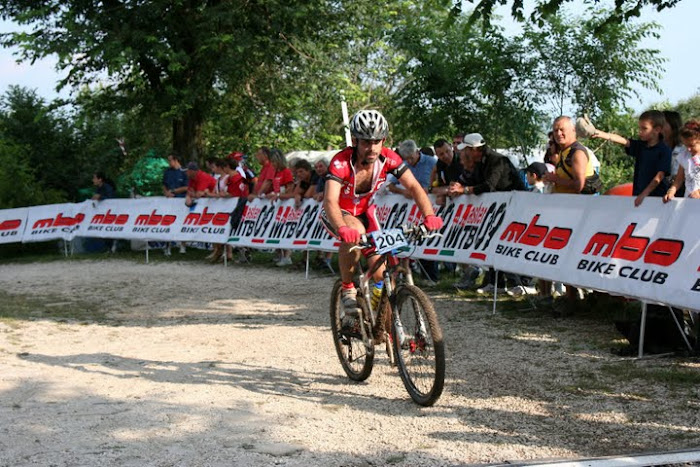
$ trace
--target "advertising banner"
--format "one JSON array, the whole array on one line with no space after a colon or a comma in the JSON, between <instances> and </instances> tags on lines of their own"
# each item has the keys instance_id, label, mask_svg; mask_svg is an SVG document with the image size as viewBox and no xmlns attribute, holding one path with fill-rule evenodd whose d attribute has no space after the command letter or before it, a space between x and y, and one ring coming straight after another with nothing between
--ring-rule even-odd
<instances>
[{"instance_id":1,"label":"advertising banner","mask_svg":"<svg viewBox=\"0 0 700 467\"><path fill-rule=\"evenodd\" d=\"M641 206L635 208L631 197L564 195L548 195L515 192L462 196L434 208L444 221L441 236L423 240L405 254L417 258L482 265L505 271L693 309L700 309L700 237L698 229L700 202L692 199L680 199L664 205L659 198L647 198ZM137 199L112 199L99 202L89 201L78 204L60 204L18 209L0 210L0 243L46 241L82 237L222 243L258 248L311 249L336 252L340 242L330 236L319 219L323 205L308 199L297 206L294 200L275 201L256 199L237 209L238 199L200 199L191 209L180 199L154 197ZM422 217L416 205L404 196L392 195L376 196L376 216L385 229L421 223ZM232 216L235 212L236 228L231 231Z\"/></svg>"},{"instance_id":2,"label":"advertising banner","mask_svg":"<svg viewBox=\"0 0 700 467\"><path fill-rule=\"evenodd\" d=\"M477 196L461 196L453 200L449 198L444 206L433 205L436 214L443 219L444 225L440 232L441 236L424 240L412 247L411 256L416 258L483 265L493 265L493 255L491 248L495 236L504 221L512 195L508 193L494 193ZM393 228L405 225L413 225L422 223L423 218L414 202L399 195L390 195L377 198L377 217L384 228Z\"/></svg>"},{"instance_id":3,"label":"advertising banner","mask_svg":"<svg viewBox=\"0 0 700 467\"><path fill-rule=\"evenodd\" d=\"M85 228L83 208L88 202L77 204L71 203L37 206L27 208L27 214L26 227L21 241L24 243L33 242L39 242L63 239L67 241L72 240L81 230Z\"/></svg>"},{"instance_id":4,"label":"advertising banner","mask_svg":"<svg viewBox=\"0 0 700 467\"><path fill-rule=\"evenodd\" d=\"M0 210L0 244L6 243L21 242L26 224L28 208L18 208L14 209L10 209Z\"/></svg>"},{"instance_id":5,"label":"advertising banner","mask_svg":"<svg viewBox=\"0 0 700 467\"><path fill-rule=\"evenodd\" d=\"M641 206L634 208L632 198L594 199L588 205L585 220L571 239L571 247L566 261L562 266L566 270L565 277L573 283L600 290L611 290L619 294L694 309L700 309L700 236L698 228L699 206L697 200L685 199L663 206L659 198L647 198Z\"/></svg>"},{"instance_id":6,"label":"advertising banner","mask_svg":"<svg viewBox=\"0 0 700 467\"><path fill-rule=\"evenodd\" d=\"M322 208L321 203L308 199L296 206L294 200L280 200L273 202L261 199L256 199L248 202L242 214L240 224L231 234L228 242L234 245L259 248L312 249L330 251L336 251L340 243L332 238L319 220L319 215Z\"/></svg>"},{"instance_id":7,"label":"advertising banner","mask_svg":"<svg viewBox=\"0 0 700 467\"><path fill-rule=\"evenodd\" d=\"M192 208L186 207L182 198L149 197L128 200L112 199L89 203L85 209L86 226L80 236L100 238L154 240L199 241L217 243L223 243L227 239L230 226L230 213L236 205L236 199L202 199Z\"/></svg>"}]
</instances>

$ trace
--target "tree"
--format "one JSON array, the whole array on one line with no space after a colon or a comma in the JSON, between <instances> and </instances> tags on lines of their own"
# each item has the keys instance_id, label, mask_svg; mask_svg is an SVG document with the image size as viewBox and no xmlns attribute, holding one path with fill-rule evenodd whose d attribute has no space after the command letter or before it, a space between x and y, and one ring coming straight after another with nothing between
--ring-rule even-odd
<instances>
[{"instance_id":1,"label":"tree","mask_svg":"<svg viewBox=\"0 0 700 467\"><path fill-rule=\"evenodd\" d=\"M647 6L654 7L658 12L675 6L682 0L614 0L615 7L606 14L603 24L619 24L639 16L642 9ZM512 0L512 3L507 0L466 0L470 3L476 5L470 17L471 22L482 20L486 28L490 25L494 8L499 5L505 5L511 3L511 16L522 23L526 20L523 0ZM542 26L550 16L559 13L563 6L574 0L537 0L529 19L533 23ZM462 1L455 2L454 11L461 12ZM590 5L597 5L600 0L583 0Z\"/></svg>"},{"instance_id":2,"label":"tree","mask_svg":"<svg viewBox=\"0 0 700 467\"><path fill-rule=\"evenodd\" d=\"M542 115L536 107L536 97L527 84L533 68L520 42L505 36L502 29L493 26L484 31L477 25L470 24L465 16L450 19L448 10L432 10L428 20L406 22L391 36L395 47L405 56L410 58L401 65L398 72L404 79L396 95L391 117L400 129L400 136L432 141L438 136L451 137L446 131L481 132L493 147L520 147L524 154L537 144L543 124ZM435 25L425 29L425 24Z\"/></svg>"},{"instance_id":3,"label":"tree","mask_svg":"<svg viewBox=\"0 0 700 467\"><path fill-rule=\"evenodd\" d=\"M199 158L203 153L202 128L209 111L220 94L230 89L249 90L271 70L275 72L299 57L291 45L295 38L316 34L333 13L328 13L324 2L305 0L290 2L279 0L242 1L162 0L139 2L84 0L61 1L29 0L1 0L0 17L33 27L32 32L20 32L2 35L2 44L20 46L20 60L33 60L54 54L58 55L58 67L69 72L61 86L89 86L100 80L99 97L102 108L127 110L139 106L172 121L173 148L186 158Z\"/></svg>"},{"instance_id":4,"label":"tree","mask_svg":"<svg viewBox=\"0 0 700 467\"><path fill-rule=\"evenodd\" d=\"M647 37L658 37L658 25L653 23L635 24L604 24L607 12L595 12L589 19L571 18L561 14L550 16L543 26L526 25L522 42L533 51L532 61L536 64L535 79L531 86L539 90L536 95L544 96L549 110L558 116L572 110L579 114L587 113L594 118L609 112L615 113L624 108L628 99L637 93L633 85L639 84L648 88L659 90L656 80L661 76L661 67L665 60L660 57L658 50L642 48L638 45Z\"/></svg>"}]
</instances>

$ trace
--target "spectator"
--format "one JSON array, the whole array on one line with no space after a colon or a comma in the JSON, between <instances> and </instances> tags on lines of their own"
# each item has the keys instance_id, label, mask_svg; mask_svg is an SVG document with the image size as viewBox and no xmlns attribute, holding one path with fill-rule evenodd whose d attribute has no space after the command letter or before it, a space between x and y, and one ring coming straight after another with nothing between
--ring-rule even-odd
<instances>
[{"instance_id":1,"label":"spectator","mask_svg":"<svg viewBox=\"0 0 700 467\"><path fill-rule=\"evenodd\" d=\"M508 191L515 190L524 190L524 184L517 170L506 156L500 154L487 146L483 137L478 133L473 133L464 136L463 142L458 146L458 150L465 151L465 161L474 165L470 180L466 181L466 173L462 177L461 181L451 183L448 192L449 196L457 196L463 194L470 194L479 195L486 192ZM477 290L477 293L492 293L496 287L496 272L492 268L489 272L485 286ZM509 274L510 279L515 280L516 285L522 285L520 278Z\"/></svg>"},{"instance_id":2,"label":"spectator","mask_svg":"<svg viewBox=\"0 0 700 467\"><path fill-rule=\"evenodd\" d=\"M214 176L217 180L216 188L215 192L213 196L218 197L228 197L228 179L229 175L225 169L227 165L226 161L222 159L214 159L213 166Z\"/></svg>"},{"instance_id":3,"label":"spectator","mask_svg":"<svg viewBox=\"0 0 700 467\"><path fill-rule=\"evenodd\" d=\"M665 120L664 131L664 141L672 150L671 173L667 180L669 187L674 180L678 172L680 158L693 157L688 154L688 150L681 140L679 135L682 125L682 120L679 112L667 110L663 111ZM684 184L677 189L675 196L684 197Z\"/></svg>"},{"instance_id":4,"label":"spectator","mask_svg":"<svg viewBox=\"0 0 700 467\"><path fill-rule=\"evenodd\" d=\"M276 170L270 161L271 152L270 148L263 146L255 153L255 158L261 166L261 169L253 189L248 198L250 201L256 197L265 197L268 193L272 191L272 184Z\"/></svg>"},{"instance_id":5,"label":"spectator","mask_svg":"<svg viewBox=\"0 0 700 467\"><path fill-rule=\"evenodd\" d=\"M229 159L225 161L224 170L227 177L227 183L226 192L221 196L226 197L247 197L249 193L248 190L248 185L246 180L239 170L239 163L233 159Z\"/></svg>"},{"instance_id":6,"label":"spectator","mask_svg":"<svg viewBox=\"0 0 700 467\"><path fill-rule=\"evenodd\" d=\"M465 150L469 161L474 164L473 177L474 185L464 185L458 181L453 182L448 189L448 195L453 196L464 194L479 194L489 192L520 190L524 190L524 184L517 171L508 158L488 147L482 136L476 132L465 136L464 141L457 147L460 151Z\"/></svg>"},{"instance_id":7,"label":"spectator","mask_svg":"<svg viewBox=\"0 0 700 467\"><path fill-rule=\"evenodd\" d=\"M626 153L635 158L633 181L633 193L635 197L634 205L639 206L647 196L663 197L668 189L667 175L671 174L671 166L672 150L663 142L663 134L665 123L664 115L661 111L651 110L642 113L638 121L639 139L629 139L616 134L597 130L592 137L605 139L624 146Z\"/></svg>"},{"instance_id":8,"label":"spectator","mask_svg":"<svg viewBox=\"0 0 700 467\"><path fill-rule=\"evenodd\" d=\"M95 201L101 201L115 197L115 191L111 182L106 177L103 171L96 171L93 175L93 184L95 187L95 193L91 199ZM110 252L115 253L117 249L117 239L111 241Z\"/></svg>"},{"instance_id":9,"label":"spectator","mask_svg":"<svg viewBox=\"0 0 700 467\"><path fill-rule=\"evenodd\" d=\"M314 166L318 179L314 196L315 200L320 202L323 201L325 189L326 176L328 172L328 162L324 159L319 159Z\"/></svg>"},{"instance_id":10,"label":"spectator","mask_svg":"<svg viewBox=\"0 0 700 467\"><path fill-rule=\"evenodd\" d=\"M164 172L163 177L163 192L164 196L169 197L183 198L186 196L188 181L186 170L182 167L180 157L175 154L169 154L167 158L169 166Z\"/></svg>"},{"instance_id":11,"label":"spectator","mask_svg":"<svg viewBox=\"0 0 700 467\"><path fill-rule=\"evenodd\" d=\"M294 179L291 171L287 166L287 161L279 149L271 149L269 161L275 169L271 184L273 189L266 195L269 200L275 201L282 199L289 199L294 197ZM276 265L280 267L292 265L291 254L291 250L282 249L278 250L279 258Z\"/></svg>"},{"instance_id":12,"label":"spectator","mask_svg":"<svg viewBox=\"0 0 700 467\"><path fill-rule=\"evenodd\" d=\"M399 154L416 179L427 193L430 186L430 180L433 169L436 164L435 158L422 154L413 140L406 140L399 145ZM395 176L390 175L387 180L387 187L389 191L396 194L400 194L410 199L412 195L400 186Z\"/></svg>"},{"instance_id":13,"label":"spectator","mask_svg":"<svg viewBox=\"0 0 700 467\"><path fill-rule=\"evenodd\" d=\"M688 148L688 152L683 152L678 155L678 171L673 183L663 198L663 202L666 203L674 198L680 186L685 182L685 192L688 198L700 199L700 122L696 120L691 120L685 124L680 132L680 136L684 145Z\"/></svg>"},{"instance_id":14,"label":"spectator","mask_svg":"<svg viewBox=\"0 0 700 467\"><path fill-rule=\"evenodd\" d=\"M575 194L582 193L588 179L592 180L596 177L591 156L588 149L577 141L575 124L569 116L560 116L553 122L553 135L558 151L556 156L557 161L555 174L549 173L544 176L544 181L553 184L552 193L570 193Z\"/></svg>"},{"instance_id":15,"label":"spectator","mask_svg":"<svg viewBox=\"0 0 700 467\"><path fill-rule=\"evenodd\" d=\"M207 167L208 173L214 177L214 178L218 179L220 175L216 170L216 164L217 158L213 157L208 157L205 162L205 166Z\"/></svg>"},{"instance_id":16,"label":"spectator","mask_svg":"<svg viewBox=\"0 0 700 467\"><path fill-rule=\"evenodd\" d=\"M217 181L214 177L201 170L196 162L192 161L187 164L186 170L187 176L189 180L185 204L188 206L192 206L198 198L210 196L215 193Z\"/></svg>"},{"instance_id":17,"label":"spectator","mask_svg":"<svg viewBox=\"0 0 700 467\"><path fill-rule=\"evenodd\" d=\"M422 154L414 140L406 140L399 144L398 152L402 159L417 181L426 193L429 191L431 174L436 164L436 158ZM439 279L438 261L420 260L413 265L420 264L428 280L433 286ZM409 199L413 199L411 192L402 187L395 176L389 174L387 178L387 190L393 193L402 195Z\"/></svg>"},{"instance_id":18,"label":"spectator","mask_svg":"<svg viewBox=\"0 0 700 467\"><path fill-rule=\"evenodd\" d=\"M295 201L295 205L298 209L303 199L313 198L316 192L316 188L318 183L319 177L313 170L311 164L306 160L300 159L294 162L293 166L295 177L295 184L293 190Z\"/></svg>"},{"instance_id":19,"label":"spectator","mask_svg":"<svg viewBox=\"0 0 700 467\"><path fill-rule=\"evenodd\" d=\"M176 154L169 154L167 158L169 166L164 172L163 177L163 192L166 197L184 198L186 196L188 181L186 170L182 167L180 157ZM165 256L171 256L171 243L167 241L164 250ZM182 255L186 253L185 242L180 242L179 251Z\"/></svg>"},{"instance_id":20,"label":"spectator","mask_svg":"<svg viewBox=\"0 0 700 467\"><path fill-rule=\"evenodd\" d=\"M325 191L326 176L328 173L328 162L324 159L319 159L314 165L315 170L318 177L315 191L313 199L319 202L323 202ZM333 275L335 272L332 266L332 260L333 252L326 252L318 251L314 264L315 266L329 270Z\"/></svg>"},{"instance_id":21,"label":"spectator","mask_svg":"<svg viewBox=\"0 0 700 467\"><path fill-rule=\"evenodd\" d=\"M450 183L457 181L464 170L459 158L447 140L443 139L439 139L434 143L435 153L438 159L431 173L429 192L436 195L436 202L440 205L444 204L446 196L448 193Z\"/></svg>"},{"instance_id":22,"label":"spectator","mask_svg":"<svg viewBox=\"0 0 700 467\"><path fill-rule=\"evenodd\" d=\"M541 162L532 162L526 169L527 182L531 186L530 191L537 193L548 193L552 189L544 182L543 177L548 171L547 166Z\"/></svg>"},{"instance_id":23,"label":"spectator","mask_svg":"<svg viewBox=\"0 0 700 467\"><path fill-rule=\"evenodd\" d=\"M458 147L463 141L465 134L466 133L457 133L452 139L452 146L453 152L455 155L459 154L459 150Z\"/></svg>"},{"instance_id":24,"label":"spectator","mask_svg":"<svg viewBox=\"0 0 700 467\"><path fill-rule=\"evenodd\" d=\"M98 171L94 172L92 181L95 188L95 193L92 197L91 200L101 201L107 199L114 198L115 194L114 189L112 185L106 178L104 172Z\"/></svg>"}]
</instances>

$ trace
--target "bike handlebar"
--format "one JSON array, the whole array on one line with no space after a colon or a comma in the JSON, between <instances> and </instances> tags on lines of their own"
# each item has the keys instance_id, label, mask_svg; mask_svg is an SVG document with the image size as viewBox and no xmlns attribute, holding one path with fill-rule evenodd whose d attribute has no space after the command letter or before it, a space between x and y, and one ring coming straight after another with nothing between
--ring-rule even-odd
<instances>
[{"instance_id":1,"label":"bike handlebar","mask_svg":"<svg viewBox=\"0 0 700 467\"><path fill-rule=\"evenodd\" d=\"M409 242L412 243L426 239L442 236L438 231L428 231L424 224L418 224L416 225L403 225L399 227L403 232ZM374 247L373 241L365 234L360 235L360 241L356 246L351 247L349 251L353 251L357 249L362 249Z\"/></svg>"}]
</instances>

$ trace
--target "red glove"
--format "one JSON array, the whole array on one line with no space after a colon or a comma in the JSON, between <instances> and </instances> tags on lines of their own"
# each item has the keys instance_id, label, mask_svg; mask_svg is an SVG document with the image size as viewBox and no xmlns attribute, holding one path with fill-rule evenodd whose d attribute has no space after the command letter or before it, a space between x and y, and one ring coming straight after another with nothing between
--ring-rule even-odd
<instances>
[{"instance_id":1,"label":"red glove","mask_svg":"<svg viewBox=\"0 0 700 467\"><path fill-rule=\"evenodd\" d=\"M346 243L355 244L359 243L360 239L360 233L356 229L346 226L342 226L338 228L338 235L342 241L342 242Z\"/></svg>"},{"instance_id":2,"label":"red glove","mask_svg":"<svg viewBox=\"0 0 700 467\"><path fill-rule=\"evenodd\" d=\"M435 231L440 229L443 225L443 220L439 217L435 215L429 215L424 219L424 224L428 231Z\"/></svg>"}]
</instances>

